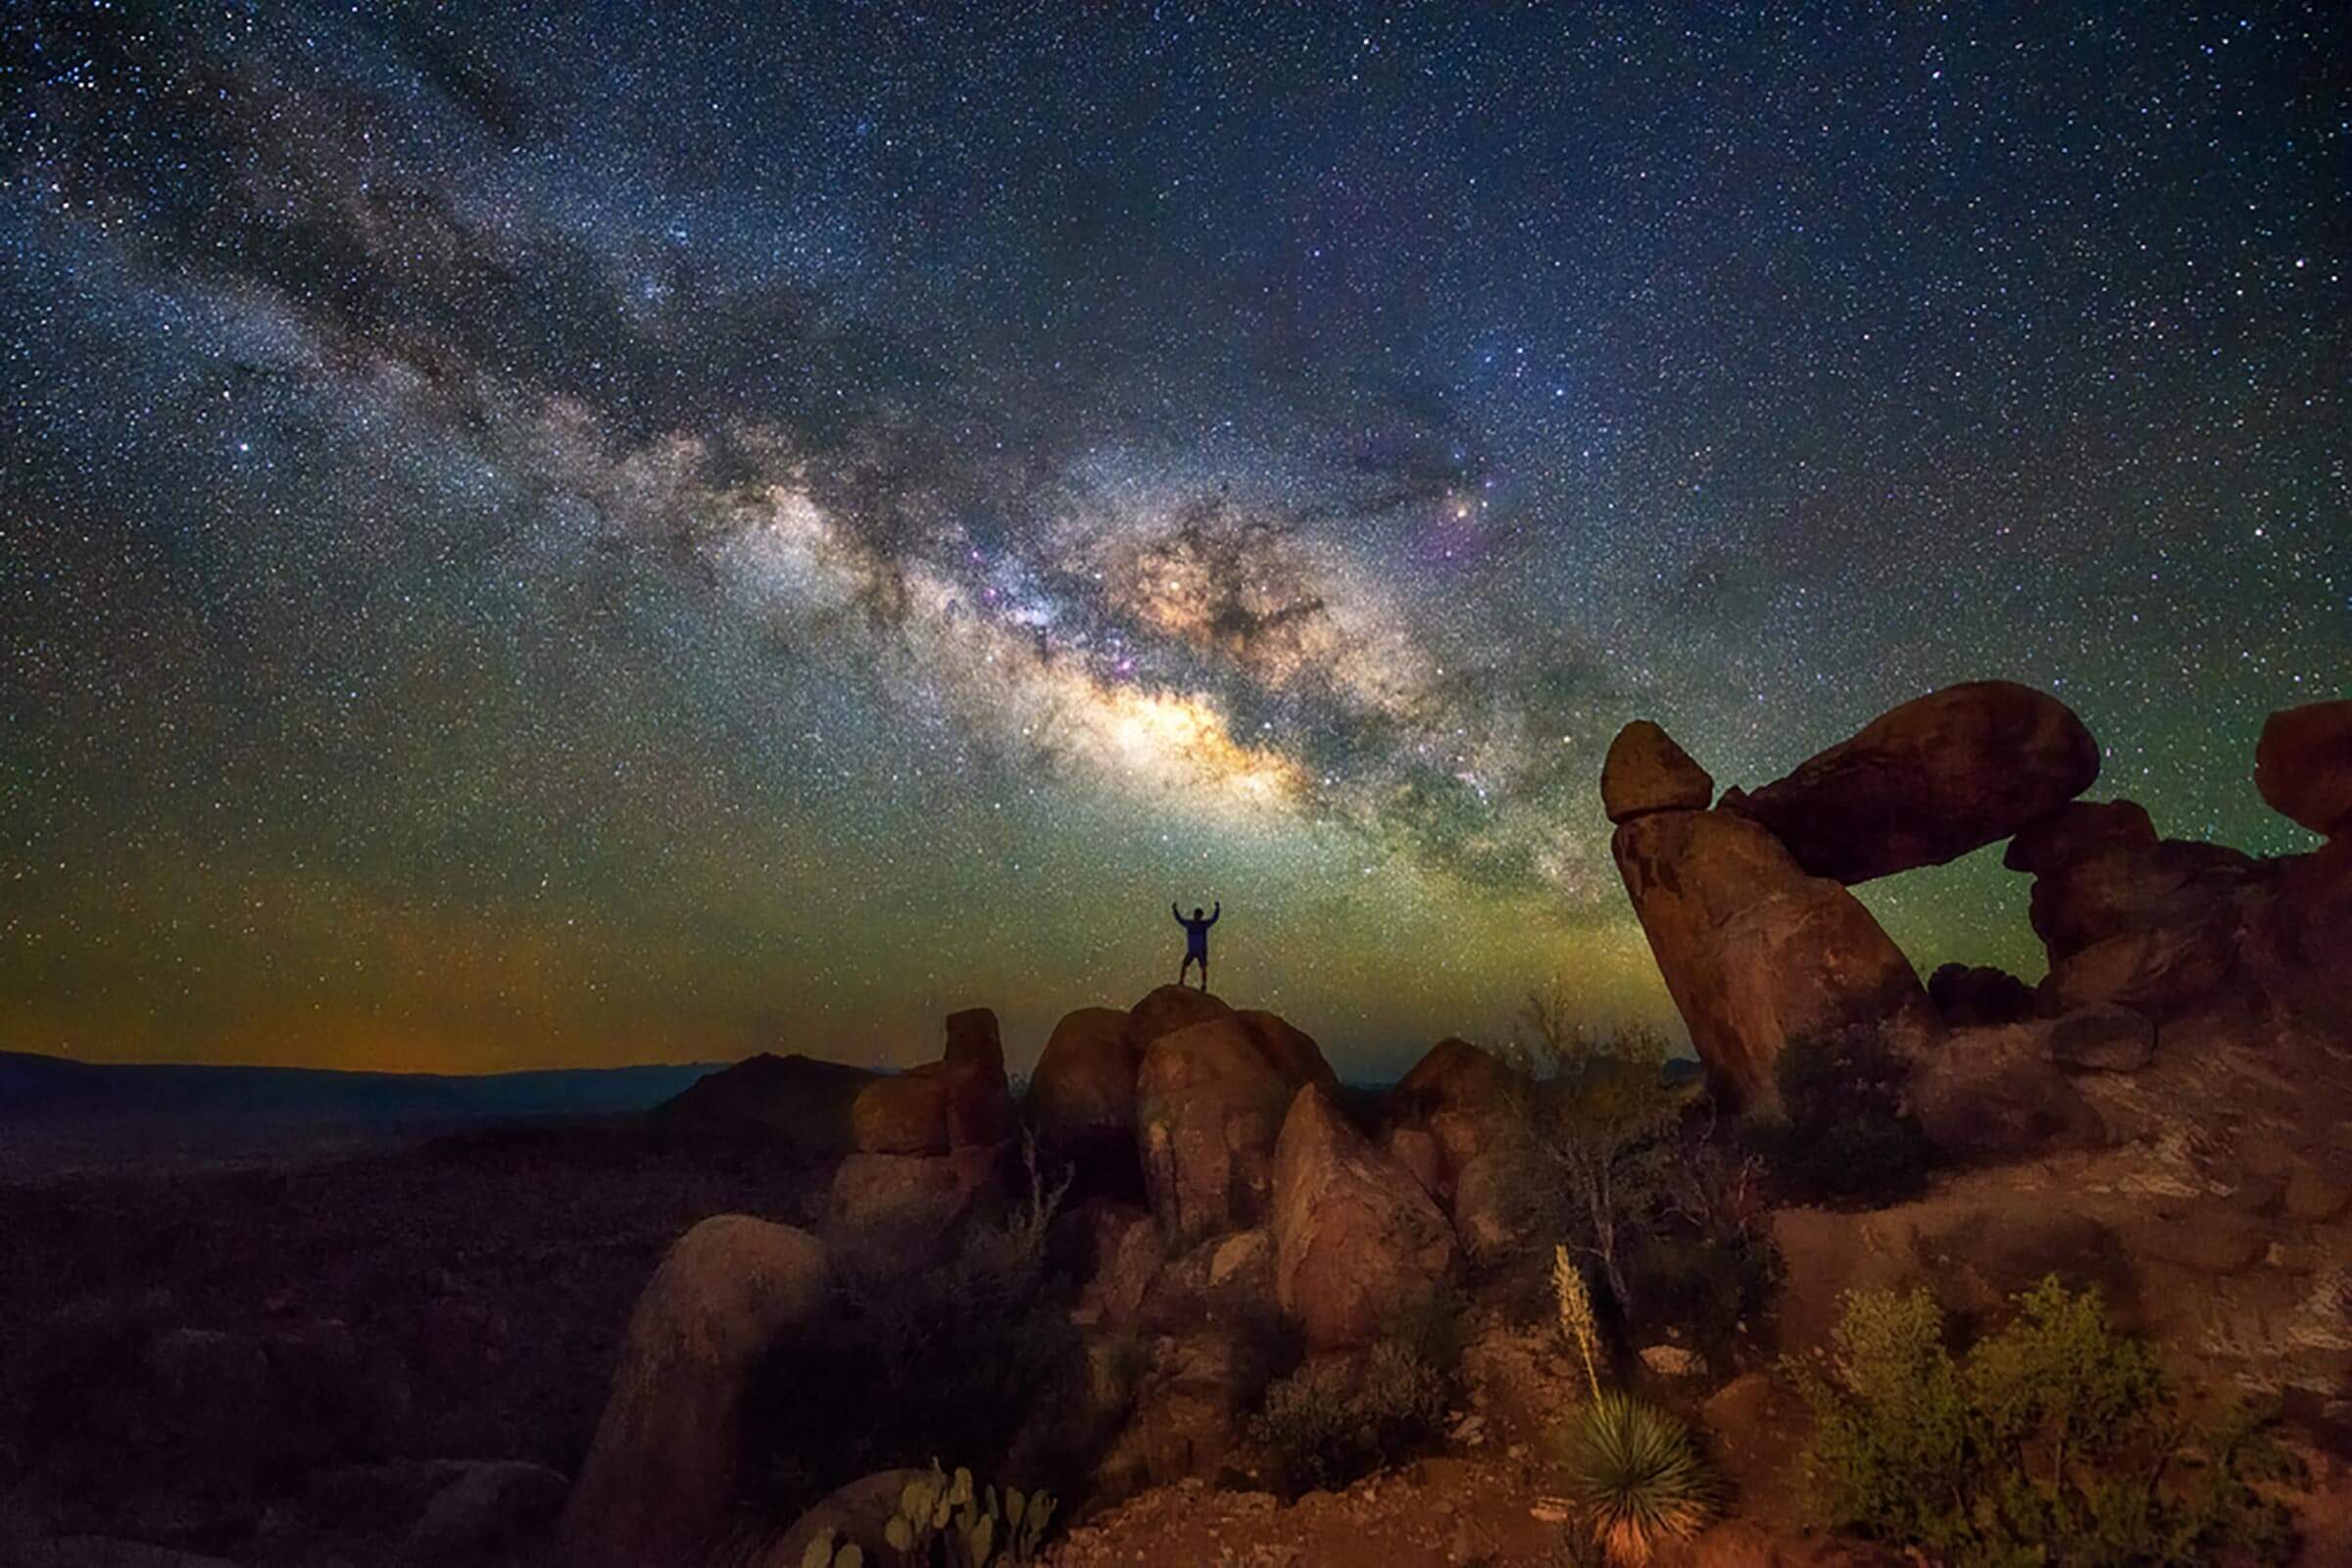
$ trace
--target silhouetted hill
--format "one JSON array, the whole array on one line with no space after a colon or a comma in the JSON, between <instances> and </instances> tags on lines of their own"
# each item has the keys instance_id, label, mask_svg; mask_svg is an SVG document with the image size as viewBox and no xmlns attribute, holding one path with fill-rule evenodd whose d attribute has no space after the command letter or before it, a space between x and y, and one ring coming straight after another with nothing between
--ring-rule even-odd
<instances>
[{"instance_id":1,"label":"silhouetted hill","mask_svg":"<svg viewBox=\"0 0 2352 1568\"><path fill-rule=\"evenodd\" d=\"M653 1110L650 1120L658 1135L698 1141L781 1138L803 1153L841 1153L850 1148L850 1104L860 1090L881 1075L869 1069L795 1054L781 1056L764 1053L702 1077Z\"/></svg>"},{"instance_id":2,"label":"silhouetted hill","mask_svg":"<svg viewBox=\"0 0 2352 1568\"><path fill-rule=\"evenodd\" d=\"M709 1063L531 1071L463 1076L270 1067L85 1062L35 1054L0 1052L0 1121L169 1114L188 1117L293 1116L361 1121L458 1121L557 1116L596 1116L638 1112L661 1102L712 1070Z\"/></svg>"}]
</instances>

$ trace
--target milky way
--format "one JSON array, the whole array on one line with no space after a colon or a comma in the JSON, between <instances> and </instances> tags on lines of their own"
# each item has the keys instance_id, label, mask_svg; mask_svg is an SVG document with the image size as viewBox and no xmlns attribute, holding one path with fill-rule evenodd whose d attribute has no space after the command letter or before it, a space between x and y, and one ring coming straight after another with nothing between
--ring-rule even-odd
<instances>
[{"instance_id":1,"label":"milky way","mask_svg":"<svg viewBox=\"0 0 2352 1568\"><path fill-rule=\"evenodd\" d=\"M1900 700L1960 678L2012 677L2060 693L2107 748L2099 792L2143 800L2165 831L2280 852L2310 840L2261 808L2247 775L2263 714L2352 687L2352 509L2345 490L2348 223L2338 23L2321 6L2118 17L2055 6L1715 15L1715 7L85 6L11 8L0 87L0 1046L94 1054L458 1068L725 1056L763 1046L900 1062L930 1054L947 1007L997 1004L1018 1058L1065 1007L1136 997L1180 956L1166 904L1219 901L1218 988L1293 1016L1355 1072L1389 1072L1441 1033L1493 1031L1528 987L1562 975L1597 1017L1666 1010L1611 866L1594 788L1602 749L1627 718L1657 717L1726 784L1766 780ZM2019 883L1983 856L1863 891L1922 968L1954 957L2040 972Z\"/></svg>"}]
</instances>

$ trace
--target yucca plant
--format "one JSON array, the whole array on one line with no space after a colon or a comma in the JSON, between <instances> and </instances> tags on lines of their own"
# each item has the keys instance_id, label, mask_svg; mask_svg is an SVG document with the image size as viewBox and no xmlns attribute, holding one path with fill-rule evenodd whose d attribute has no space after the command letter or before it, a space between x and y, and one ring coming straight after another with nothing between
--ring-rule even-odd
<instances>
[{"instance_id":1,"label":"yucca plant","mask_svg":"<svg viewBox=\"0 0 2352 1568\"><path fill-rule=\"evenodd\" d=\"M1664 1542L1692 1538L1712 1515L1717 1494L1714 1478L1682 1422L1667 1412L1614 1391L1601 1393L1571 1419L1564 1435L1566 1479L1595 1546L1616 1568L1642 1568Z\"/></svg>"},{"instance_id":2,"label":"yucca plant","mask_svg":"<svg viewBox=\"0 0 2352 1568\"><path fill-rule=\"evenodd\" d=\"M1552 1279L1562 1335L1580 1351L1592 1393L1596 1400L1601 1393L1597 1377L1595 1350L1598 1341L1597 1323L1589 1290L1565 1246L1556 1246Z\"/></svg>"}]
</instances>

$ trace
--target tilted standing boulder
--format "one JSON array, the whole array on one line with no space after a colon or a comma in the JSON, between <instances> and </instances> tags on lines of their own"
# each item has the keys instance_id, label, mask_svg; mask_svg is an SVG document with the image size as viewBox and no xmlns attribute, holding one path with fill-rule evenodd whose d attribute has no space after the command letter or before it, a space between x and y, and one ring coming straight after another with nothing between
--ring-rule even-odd
<instances>
[{"instance_id":1,"label":"tilted standing boulder","mask_svg":"<svg viewBox=\"0 0 2352 1568\"><path fill-rule=\"evenodd\" d=\"M1612 838L1612 853L1673 1001L1688 1026L1715 1096L1735 1109L1775 1099L1775 1062L1789 1042L1861 1025L1930 1029L1933 1016L1915 970L1866 908L1838 881L1808 875L1771 831L1745 815L1721 808L1656 810L1622 822Z\"/></svg>"},{"instance_id":2,"label":"tilted standing boulder","mask_svg":"<svg viewBox=\"0 0 2352 1568\"><path fill-rule=\"evenodd\" d=\"M816 1317L826 1304L828 1265L823 1245L803 1231L742 1215L720 1215L701 1221L674 1245L640 1297L629 1322L608 1400L587 1459L566 1503L561 1527L561 1561L583 1568L702 1568L741 1501L740 1420L747 1379L779 1332Z\"/></svg>"},{"instance_id":3,"label":"tilted standing boulder","mask_svg":"<svg viewBox=\"0 0 2352 1568\"><path fill-rule=\"evenodd\" d=\"M1769 827L1806 871L1850 885L1916 867L1941 863L2006 837L2086 789L2099 774L2097 742L2071 710L2054 698L2013 682L1985 681L1954 685L1889 710L1847 740L1810 759L1786 777L1749 793L1729 790L1719 805Z\"/></svg>"},{"instance_id":4,"label":"tilted standing boulder","mask_svg":"<svg viewBox=\"0 0 2352 1568\"><path fill-rule=\"evenodd\" d=\"M1300 1088L1284 1118L1274 1157L1272 1222L1277 1302L1298 1324L1309 1351L1318 1352L1370 1344L1393 1313L1426 1295L1453 1271L1458 1255L1452 1228L1411 1172L1353 1126L1320 1085Z\"/></svg>"}]
</instances>

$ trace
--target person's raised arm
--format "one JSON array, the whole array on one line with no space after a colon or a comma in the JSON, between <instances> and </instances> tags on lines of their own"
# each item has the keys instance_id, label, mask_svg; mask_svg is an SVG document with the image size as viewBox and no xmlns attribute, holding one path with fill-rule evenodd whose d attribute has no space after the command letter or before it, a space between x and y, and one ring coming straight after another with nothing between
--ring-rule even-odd
<instances>
[{"instance_id":1,"label":"person's raised arm","mask_svg":"<svg viewBox=\"0 0 2352 1568\"><path fill-rule=\"evenodd\" d=\"M1214 905L1207 923L1213 925L1221 915L1221 901Z\"/></svg>"},{"instance_id":2,"label":"person's raised arm","mask_svg":"<svg viewBox=\"0 0 2352 1568\"><path fill-rule=\"evenodd\" d=\"M1171 906L1171 913L1180 925L1184 923L1184 917L1179 906L1172 900Z\"/></svg>"}]
</instances>

